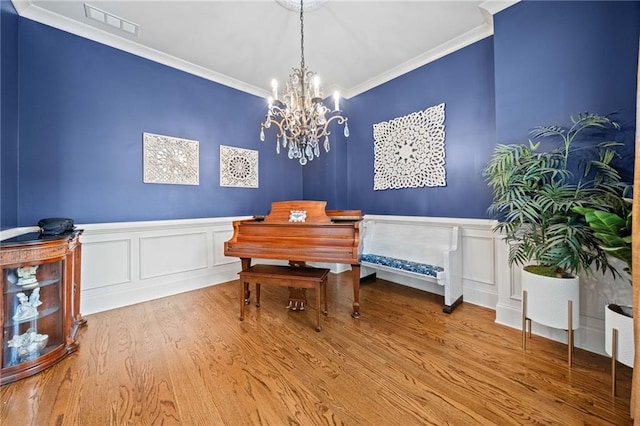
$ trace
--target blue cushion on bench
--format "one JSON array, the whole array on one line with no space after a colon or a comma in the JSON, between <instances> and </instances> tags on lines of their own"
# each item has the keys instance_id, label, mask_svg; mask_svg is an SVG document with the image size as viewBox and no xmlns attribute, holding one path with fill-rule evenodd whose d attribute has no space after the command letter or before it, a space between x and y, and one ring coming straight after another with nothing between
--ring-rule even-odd
<instances>
[{"instance_id":1,"label":"blue cushion on bench","mask_svg":"<svg viewBox=\"0 0 640 426\"><path fill-rule=\"evenodd\" d=\"M434 277L437 277L437 273L444 271L444 268L436 266L410 261L384 256L372 254L363 254L358 258L362 262L367 262L381 265L393 268L400 269Z\"/></svg>"}]
</instances>

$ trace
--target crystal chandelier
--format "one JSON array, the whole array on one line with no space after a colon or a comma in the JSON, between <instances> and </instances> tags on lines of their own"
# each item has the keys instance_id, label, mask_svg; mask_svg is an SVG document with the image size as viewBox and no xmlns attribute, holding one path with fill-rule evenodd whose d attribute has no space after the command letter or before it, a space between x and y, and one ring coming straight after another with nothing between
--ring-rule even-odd
<instances>
[{"instance_id":1,"label":"crystal chandelier","mask_svg":"<svg viewBox=\"0 0 640 426\"><path fill-rule=\"evenodd\" d=\"M328 124L337 119L337 124L344 124L344 136L349 137L347 117L343 116L339 106L339 94L335 91L334 98L334 109L331 110L322 103L322 95L319 84L319 77L306 67L304 55L304 31L303 0L300 0L301 63L299 68L294 68L281 99L278 95L278 84L276 80L272 80L272 96L268 101L269 105L265 120L261 123L260 140L265 141L265 130L273 125L277 128L276 133L276 152L280 154L281 148L288 149L288 159L297 159L302 166L320 155L320 140L326 152L330 150L329 132Z\"/></svg>"}]
</instances>

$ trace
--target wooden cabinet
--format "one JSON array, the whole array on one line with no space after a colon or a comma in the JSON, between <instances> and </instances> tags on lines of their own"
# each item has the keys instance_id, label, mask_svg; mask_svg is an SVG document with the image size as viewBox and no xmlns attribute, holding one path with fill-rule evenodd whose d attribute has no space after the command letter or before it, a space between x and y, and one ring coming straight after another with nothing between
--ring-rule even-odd
<instances>
[{"instance_id":1,"label":"wooden cabinet","mask_svg":"<svg viewBox=\"0 0 640 426\"><path fill-rule=\"evenodd\" d=\"M78 348L76 336L79 327L86 323L79 312L81 246L80 239L81 229L66 234L54 236L43 236L39 233L30 233L0 241L0 275L2 279L2 299L0 305L0 319L2 323L2 349L0 353L0 386L37 373L51 366Z\"/></svg>"}]
</instances>

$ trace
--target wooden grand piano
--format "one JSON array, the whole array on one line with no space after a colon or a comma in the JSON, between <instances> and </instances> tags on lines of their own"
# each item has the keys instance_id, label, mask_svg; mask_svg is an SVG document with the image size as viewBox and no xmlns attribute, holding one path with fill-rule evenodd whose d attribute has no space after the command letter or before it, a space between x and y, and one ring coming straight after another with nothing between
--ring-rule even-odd
<instances>
[{"instance_id":1,"label":"wooden grand piano","mask_svg":"<svg viewBox=\"0 0 640 426\"><path fill-rule=\"evenodd\" d=\"M292 263L317 262L350 264L352 271L353 295L353 311L352 316L357 319L360 315L359 306L360 267L358 260L359 224L362 214L357 210L325 210L326 201L282 201L272 203L269 215L252 219L233 222L234 233L231 239L224 244L224 252L225 256L240 257L243 272L250 268L252 258L288 260Z\"/></svg>"}]
</instances>

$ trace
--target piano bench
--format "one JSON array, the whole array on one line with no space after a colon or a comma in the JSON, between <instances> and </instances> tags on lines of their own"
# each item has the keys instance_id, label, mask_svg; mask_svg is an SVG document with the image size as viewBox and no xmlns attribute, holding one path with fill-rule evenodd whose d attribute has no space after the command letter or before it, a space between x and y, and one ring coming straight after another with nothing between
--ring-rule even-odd
<instances>
[{"instance_id":1,"label":"piano bench","mask_svg":"<svg viewBox=\"0 0 640 426\"><path fill-rule=\"evenodd\" d=\"M316 301L316 331L321 331L320 320L320 316L321 292L324 299L324 307L323 314L327 316L327 297L326 286L329 269L322 268L296 267L258 264L250 267L246 270L239 272L240 280L240 320L244 321L244 311L248 292L248 288L251 283L256 284L256 306L260 307L260 287L262 284L297 288L314 288Z\"/></svg>"}]
</instances>

